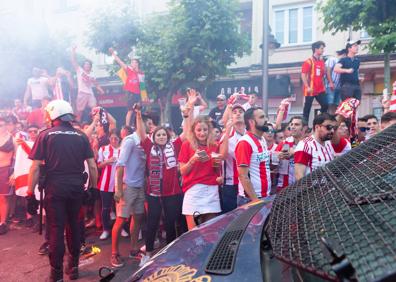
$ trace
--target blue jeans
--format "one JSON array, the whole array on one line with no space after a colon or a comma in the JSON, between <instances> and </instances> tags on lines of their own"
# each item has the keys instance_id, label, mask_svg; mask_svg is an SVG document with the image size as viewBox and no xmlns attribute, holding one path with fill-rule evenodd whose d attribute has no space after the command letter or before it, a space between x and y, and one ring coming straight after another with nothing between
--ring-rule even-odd
<instances>
[{"instance_id":1,"label":"blue jeans","mask_svg":"<svg viewBox=\"0 0 396 282\"><path fill-rule=\"evenodd\" d=\"M338 106L338 105L340 102L340 89L338 88L334 89L333 91L328 87L327 86L326 91L328 100L328 104L330 105L334 105Z\"/></svg>"},{"instance_id":2,"label":"blue jeans","mask_svg":"<svg viewBox=\"0 0 396 282\"><path fill-rule=\"evenodd\" d=\"M220 202L222 211L221 214L223 214L233 210L237 207L237 203L238 185L224 185L220 187Z\"/></svg>"},{"instance_id":3,"label":"blue jeans","mask_svg":"<svg viewBox=\"0 0 396 282\"><path fill-rule=\"evenodd\" d=\"M111 225L110 214L113 198L114 193L112 192L108 192L100 191L100 195L102 203L102 211L101 213L103 228L104 231L111 231Z\"/></svg>"}]
</instances>

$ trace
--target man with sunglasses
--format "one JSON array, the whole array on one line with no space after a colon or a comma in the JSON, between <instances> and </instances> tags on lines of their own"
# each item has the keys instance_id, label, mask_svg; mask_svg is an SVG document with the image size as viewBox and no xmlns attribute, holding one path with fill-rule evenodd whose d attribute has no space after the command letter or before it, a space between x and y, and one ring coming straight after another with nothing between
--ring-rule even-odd
<instances>
[{"instance_id":1,"label":"man with sunglasses","mask_svg":"<svg viewBox=\"0 0 396 282\"><path fill-rule=\"evenodd\" d=\"M223 94L219 94L221 95L218 95L216 100L217 106L210 111L209 113L209 117L214 121L221 126L223 126L222 118L226 108L226 96Z\"/></svg>"},{"instance_id":2,"label":"man with sunglasses","mask_svg":"<svg viewBox=\"0 0 396 282\"><path fill-rule=\"evenodd\" d=\"M295 166L295 178L298 180L334 159L335 153L330 140L332 139L336 129L336 121L335 117L327 113L323 113L316 116L313 121L313 132L312 136L306 138L299 142L295 150L294 156Z\"/></svg>"},{"instance_id":3,"label":"man with sunglasses","mask_svg":"<svg viewBox=\"0 0 396 282\"><path fill-rule=\"evenodd\" d=\"M289 128L291 132L291 136L280 142L275 150L278 154L279 161L278 174L279 172L277 187L277 191L280 191L282 189L295 182L295 176L294 169L295 165L294 158L294 151L298 143L303 139L308 126L307 122L305 120L302 116L297 116L290 119Z\"/></svg>"}]
</instances>

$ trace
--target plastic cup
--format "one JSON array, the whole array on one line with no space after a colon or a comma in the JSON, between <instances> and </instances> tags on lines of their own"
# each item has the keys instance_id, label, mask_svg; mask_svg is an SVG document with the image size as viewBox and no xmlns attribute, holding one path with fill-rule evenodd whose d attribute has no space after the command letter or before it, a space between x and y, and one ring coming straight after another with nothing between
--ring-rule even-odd
<instances>
[{"instance_id":1,"label":"plastic cup","mask_svg":"<svg viewBox=\"0 0 396 282\"><path fill-rule=\"evenodd\" d=\"M216 153L217 152L212 152L211 154L212 166L218 168L216 167L220 167L221 161L219 160L220 154Z\"/></svg>"}]
</instances>

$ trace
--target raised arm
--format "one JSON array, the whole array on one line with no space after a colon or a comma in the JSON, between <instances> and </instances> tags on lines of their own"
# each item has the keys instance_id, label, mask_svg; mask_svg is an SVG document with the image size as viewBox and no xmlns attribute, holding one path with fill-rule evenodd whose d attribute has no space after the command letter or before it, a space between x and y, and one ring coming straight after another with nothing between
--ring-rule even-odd
<instances>
[{"instance_id":1,"label":"raised arm","mask_svg":"<svg viewBox=\"0 0 396 282\"><path fill-rule=\"evenodd\" d=\"M180 137L181 141L185 141L187 137L188 131L191 126L193 118L193 112L191 106L188 104L187 103L182 112L183 120L182 126L183 124L182 130L182 134L181 132Z\"/></svg>"},{"instance_id":2,"label":"raised arm","mask_svg":"<svg viewBox=\"0 0 396 282\"><path fill-rule=\"evenodd\" d=\"M130 126L131 124L131 122L132 112L133 114L132 110L128 109L128 111L126 115L125 125Z\"/></svg>"},{"instance_id":3,"label":"raised arm","mask_svg":"<svg viewBox=\"0 0 396 282\"><path fill-rule=\"evenodd\" d=\"M107 110L107 115L109 123L109 130L111 130L115 128L116 128L116 120Z\"/></svg>"},{"instance_id":4,"label":"raised arm","mask_svg":"<svg viewBox=\"0 0 396 282\"><path fill-rule=\"evenodd\" d=\"M147 137L144 123L142 117L141 111L140 110L136 110L136 131L141 141L144 141L146 138Z\"/></svg>"},{"instance_id":5,"label":"raised arm","mask_svg":"<svg viewBox=\"0 0 396 282\"><path fill-rule=\"evenodd\" d=\"M199 100L200 104L200 112L201 112L208 108L208 104L206 102L202 97L200 94L201 93L198 93L197 98Z\"/></svg>"},{"instance_id":6,"label":"raised arm","mask_svg":"<svg viewBox=\"0 0 396 282\"><path fill-rule=\"evenodd\" d=\"M118 57L114 49L113 48L109 48L109 51L112 56L114 59L120 66L121 67L124 69L127 69L127 65Z\"/></svg>"}]
</instances>

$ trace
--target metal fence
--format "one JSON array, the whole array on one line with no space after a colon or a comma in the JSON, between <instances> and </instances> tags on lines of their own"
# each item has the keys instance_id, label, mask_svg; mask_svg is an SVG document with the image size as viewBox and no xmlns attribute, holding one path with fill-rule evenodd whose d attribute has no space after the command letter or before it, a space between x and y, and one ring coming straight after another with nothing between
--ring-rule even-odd
<instances>
[{"instance_id":1,"label":"metal fence","mask_svg":"<svg viewBox=\"0 0 396 282\"><path fill-rule=\"evenodd\" d=\"M333 280L338 280L344 278L356 279L360 281L374 281L396 272L396 124L359 146L344 156L340 157L285 189L276 197L272 210L271 218L266 230L275 256L287 262L326 278Z\"/></svg>"}]
</instances>

